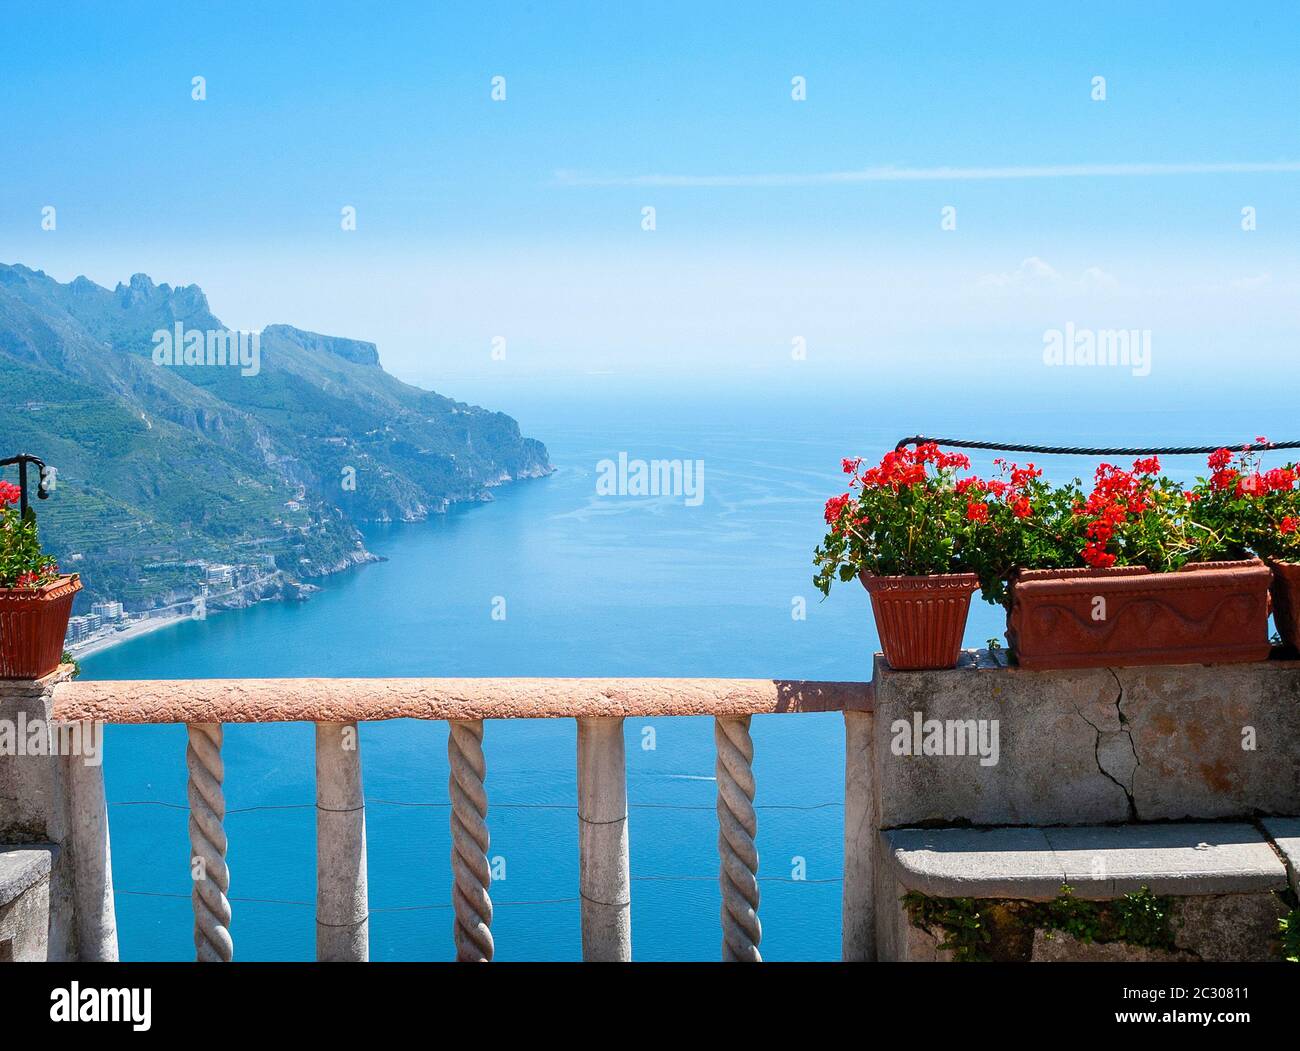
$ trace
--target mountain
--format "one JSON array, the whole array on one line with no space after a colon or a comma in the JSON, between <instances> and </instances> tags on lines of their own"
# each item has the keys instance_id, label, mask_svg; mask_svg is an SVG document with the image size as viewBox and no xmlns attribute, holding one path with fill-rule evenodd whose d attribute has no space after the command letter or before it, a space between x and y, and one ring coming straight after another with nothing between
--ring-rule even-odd
<instances>
[{"instance_id":1,"label":"mountain","mask_svg":"<svg viewBox=\"0 0 1300 1051\"><path fill-rule=\"evenodd\" d=\"M197 595L209 565L234 566L236 579L266 578L232 600L235 605L370 559L357 526L368 521L419 520L457 503L487 500L494 485L551 473L545 445L522 436L514 419L403 383L382 370L375 344L274 325L241 337L220 324L198 285L172 288L139 273L110 291L80 276L66 285L22 265L0 265L0 456L32 452L57 469L55 498L36 504L43 541L67 569L82 572L86 600L115 598L136 610Z\"/></svg>"}]
</instances>

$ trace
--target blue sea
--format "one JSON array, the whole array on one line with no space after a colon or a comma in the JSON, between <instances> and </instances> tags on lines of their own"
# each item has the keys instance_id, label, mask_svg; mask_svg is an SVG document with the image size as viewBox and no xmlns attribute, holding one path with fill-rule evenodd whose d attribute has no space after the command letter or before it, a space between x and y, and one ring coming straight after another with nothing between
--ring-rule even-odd
<instances>
[{"instance_id":1,"label":"blue sea","mask_svg":"<svg viewBox=\"0 0 1300 1051\"><path fill-rule=\"evenodd\" d=\"M269 603L176 625L85 660L84 675L97 679L314 676L712 676L865 679L877 644L866 593L852 581L823 601L811 584L811 551L823 533L822 504L844 486L839 462L846 454L874 457L914 432L1041 442L1195 443L1281 433L1291 413L1214 415L1190 410L1093 415L906 409L848 397L830 400L623 396L565 401L518 395L502 407L549 447L556 474L496 489L494 500L424 522L368 529L368 545L388 560L325 579L322 592L302 604ZM707 717L626 721L635 959L712 960L720 951L713 732ZM563 720L489 721L485 737L492 856L505 873L492 887L498 960L580 959L574 722ZM844 743L840 715L757 716L754 721L764 957L775 960L835 959L839 956ZM235 959L308 960L314 955L314 736L309 724L227 726L225 752ZM372 960L444 960L453 958L446 725L397 721L362 724L361 743L367 799ZM192 959L183 727L117 727L109 728L105 763L121 952L123 959ZM704 500L597 496L597 463L627 456L704 461ZM975 602L966 644L981 645L1004 630L1000 610ZM1041 459L1055 478L1091 473L1096 459ZM1193 475L1203 462L1188 458L1169 465Z\"/></svg>"}]
</instances>

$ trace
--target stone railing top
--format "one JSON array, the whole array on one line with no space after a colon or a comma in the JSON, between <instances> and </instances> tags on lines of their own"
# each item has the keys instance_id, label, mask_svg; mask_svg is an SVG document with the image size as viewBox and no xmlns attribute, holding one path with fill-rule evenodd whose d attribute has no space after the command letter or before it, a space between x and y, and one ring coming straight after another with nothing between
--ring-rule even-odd
<instances>
[{"instance_id":1,"label":"stone railing top","mask_svg":"<svg viewBox=\"0 0 1300 1051\"><path fill-rule=\"evenodd\" d=\"M303 678L289 679L114 680L62 682L54 687L54 718L65 721L92 720L114 723L218 723L287 721L346 722L408 718L436 720L579 717L736 716L759 714L872 710L873 692L869 683L786 680L629 678L432 678L353 679Z\"/></svg>"},{"instance_id":2,"label":"stone railing top","mask_svg":"<svg viewBox=\"0 0 1300 1051\"><path fill-rule=\"evenodd\" d=\"M1267 839L1256 827L1242 823L1174 823L1115 826L916 829L894 829L880 833L897 878L904 887L934 897L1049 900L1060 895L1062 884L1068 884L1079 899L1110 899L1148 887L1154 894L1187 896L1284 890L1287 885L1287 871Z\"/></svg>"}]
</instances>

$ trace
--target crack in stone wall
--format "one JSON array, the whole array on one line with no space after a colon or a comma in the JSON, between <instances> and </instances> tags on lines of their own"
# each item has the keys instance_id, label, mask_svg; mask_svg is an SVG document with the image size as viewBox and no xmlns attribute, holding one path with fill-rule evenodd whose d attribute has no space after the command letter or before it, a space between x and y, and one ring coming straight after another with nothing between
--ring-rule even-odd
<instances>
[{"instance_id":1,"label":"crack in stone wall","mask_svg":"<svg viewBox=\"0 0 1300 1051\"><path fill-rule=\"evenodd\" d=\"M983 665L939 672L899 673L877 666L873 763L879 788L879 819L882 827L962 825L1064 825L1137 821L1247 819L1259 814L1300 816L1300 661L1245 664L1147 667L1036 672ZM1000 763L984 767L969 757L895 755L891 747L896 720L910 724L919 710L926 720L986 720L1000 724Z\"/></svg>"},{"instance_id":2,"label":"crack in stone wall","mask_svg":"<svg viewBox=\"0 0 1300 1051\"><path fill-rule=\"evenodd\" d=\"M1127 720L1122 708L1124 693L1123 683L1114 669L1106 669L1115 680L1117 692L1114 701L1118 730L1105 730L1087 717L1081 708L1076 705L1077 714L1095 732L1094 757L1099 772L1122 791L1126 799L1129 821L1135 821L1139 819L1134 793L1133 780L1136 769L1141 765L1131 733L1127 728Z\"/></svg>"}]
</instances>

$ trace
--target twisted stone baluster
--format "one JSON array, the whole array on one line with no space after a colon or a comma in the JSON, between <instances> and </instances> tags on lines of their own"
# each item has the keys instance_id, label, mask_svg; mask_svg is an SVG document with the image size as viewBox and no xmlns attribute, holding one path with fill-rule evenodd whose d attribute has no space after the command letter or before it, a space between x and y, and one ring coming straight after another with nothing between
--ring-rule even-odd
<instances>
[{"instance_id":1,"label":"twisted stone baluster","mask_svg":"<svg viewBox=\"0 0 1300 1051\"><path fill-rule=\"evenodd\" d=\"M229 930L231 911L227 896L230 878L226 863L227 839L223 827L225 805L222 787L224 769L221 754L223 732L221 724L189 724L186 756L188 769L189 832L191 843L191 870L194 881L192 898L195 921L194 938L198 962L230 962L233 957L233 944Z\"/></svg>"},{"instance_id":2,"label":"twisted stone baluster","mask_svg":"<svg viewBox=\"0 0 1300 1051\"><path fill-rule=\"evenodd\" d=\"M490 840L486 823L487 799L484 783L486 766L482 747L483 723L478 720L451 720L449 724L448 750L450 771L449 786L451 801L452 865L454 874L453 903L455 912L454 935L458 962L491 962L495 945L490 930L492 906L488 891L491 883L491 871L486 854Z\"/></svg>"},{"instance_id":3,"label":"twisted stone baluster","mask_svg":"<svg viewBox=\"0 0 1300 1051\"><path fill-rule=\"evenodd\" d=\"M719 829L720 878L722 894L723 960L729 962L760 962L761 926L758 919L759 889L757 878L759 860L755 842L757 820L753 804L755 785L752 769L753 745L749 730L750 716L715 719L717 802Z\"/></svg>"}]
</instances>

